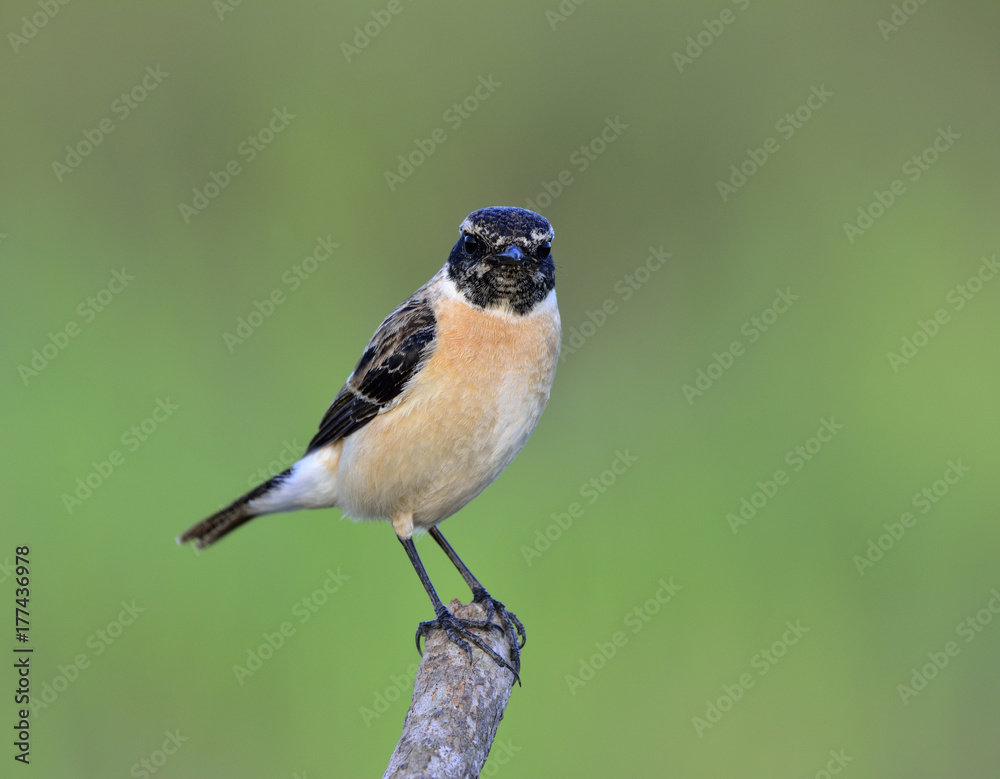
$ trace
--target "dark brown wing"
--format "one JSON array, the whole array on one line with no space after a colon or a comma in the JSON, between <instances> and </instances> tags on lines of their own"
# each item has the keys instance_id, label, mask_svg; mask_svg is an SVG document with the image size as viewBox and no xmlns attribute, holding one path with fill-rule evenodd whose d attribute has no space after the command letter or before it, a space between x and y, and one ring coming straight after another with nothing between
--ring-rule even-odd
<instances>
[{"instance_id":1,"label":"dark brown wing","mask_svg":"<svg viewBox=\"0 0 1000 779\"><path fill-rule=\"evenodd\" d=\"M341 439L360 429L397 398L435 348L437 322L428 296L419 292L390 314L377 329L350 377L323 417L317 433L309 444L308 453Z\"/></svg>"}]
</instances>

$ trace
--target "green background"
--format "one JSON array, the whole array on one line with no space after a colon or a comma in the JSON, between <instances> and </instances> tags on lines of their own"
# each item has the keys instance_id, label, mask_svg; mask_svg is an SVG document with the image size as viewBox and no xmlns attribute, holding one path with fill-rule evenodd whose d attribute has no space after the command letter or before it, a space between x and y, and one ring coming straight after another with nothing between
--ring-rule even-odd
<instances>
[{"instance_id":1,"label":"green background","mask_svg":"<svg viewBox=\"0 0 1000 779\"><path fill-rule=\"evenodd\" d=\"M416 661L412 631L432 610L389 526L341 523L335 510L263 518L200 556L172 538L302 450L380 319L442 266L465 214L482 206L537 204L556 229L557 286L567 346L548 409L530 443L498 482L443 527L450 540L489 589L528 626L522 688L515 689L486 776L814 777L840 752L844 777L996 777L1000 630L988 607L998 586L997 471L999 278L986 279L958 311L955 291L998 253L998 5L985 3L865 4L762 3L640 4L572 4L402 3L385 28L348 58L343 49L384 5L243 3L221 17L212 3L69 3L24 43L10 42L40 5L19 0L1 10L0 226L4 423L1 562L12 564L16 544L31 545L32 692L62 688L32 719L31 777L137 777L171 732L187 739L156 777L380 776L400 732L410 686L393 682ZM459 577L426 538L419 544L442 598L469 597ZM179 208L233 159L242 171L187 223ZM295 632L241 685L232 669L287 621ZM286 297L244 342L228 348L222 337L276 289ZM393 190L384 177L439 127L446 139ZM253 160L237 151L278 109L295 116ZM323 237L340 245L296 290L283 280ZM726 520L765 483L781 468L789 477L744 525ZM913 697L898 689L952 641L958 653ZM69 173L52 168L105 119L114 129ZM773 137L766 162L723 200L718 185L761 149ZM825 419L843 427L795 470L785 454L807 444ZM143 82L147 66L167 74L125 118L114 101ZM329 570L348 579L303 623L294 608L324 585ZM498 84L457 127L445 115L484 78ZM116 449L118 466L78 506L65 500ZM948 318L902 365L889 360L941 308ZM80 329L34 376L23 369L68 322ZM782 118L804 105L812 90L829 95L787 139ZM931 504L917 497L945 475L951 461L971 469ZM97 314L89 303L121 270L135 278ZM857 565L889 524L900 536L873 566ZM15 584L7 566L0 574L1 613L12 615ZM635 274L654 247L672 255L656 272ZM881 213L870 205L898 179L906 189ZM160 400L177 409L133 440ZM846 235L860 208L879 215L862 234ZM684 396L701 369L717 376L701 396ZM799 297L784 313L767 313L780 289ZM591 144L609 121L626 125L610 144ZM654 601L662 580L682 588L665 605ZM553 523L576 502L583 511L565 531ZM117 624L123 601L144 610L129 625ZM582 669L620 631L614 656ZM619 475L607 473L620 451L637 460ZM5 693L0 722L12 727L17 708ZM953 138L942 152L925 152L942 130ZM707 728L710 701L729 709ZM906 24L882 28L898 6ZM786 622L808 630L793 645ZM755 315L772 323L752 340ZM729 705L741 678L753 682ZM15 647L11 619L1 641Z\"/></svg>"}]
</instances>

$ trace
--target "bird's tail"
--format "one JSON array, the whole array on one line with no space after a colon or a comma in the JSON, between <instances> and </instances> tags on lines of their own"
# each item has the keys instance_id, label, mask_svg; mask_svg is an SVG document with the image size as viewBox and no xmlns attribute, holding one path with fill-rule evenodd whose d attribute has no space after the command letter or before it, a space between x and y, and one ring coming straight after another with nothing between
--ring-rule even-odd
<instances>
[{"instance_id":1,"label":"bird's tail","mask_svg":"<svg viewBox=\"0 0 1000 779\"><path fill-rule=\"evenodd\" d=\"M204 549L255 517L274 511L259 507L255 510L251 505L256 500L263 497L287 480L293 469L288 469L265 482L236 500L226 507L189 528L176 538L178 545L194 540L197 549Z\"/></svg>"}]
</instances>

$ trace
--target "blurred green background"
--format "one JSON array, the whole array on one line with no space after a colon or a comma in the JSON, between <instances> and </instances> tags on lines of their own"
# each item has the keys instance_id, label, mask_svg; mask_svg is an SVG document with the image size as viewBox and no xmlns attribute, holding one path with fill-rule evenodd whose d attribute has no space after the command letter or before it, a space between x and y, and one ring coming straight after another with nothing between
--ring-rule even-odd
<instances>
[{"instance_id":1,"label":"blurred green background","mask_svg":"<svg viewBox=\"0 0 1000 779\"><path fill-rule=\"evenodd\" d=\"M835 768L845 777L992 777L1000 774L997 564L997 346L1000 282L987 260L998 257L998 5L985 3L424 4L14 3L3 5L0 238L5 445L0 596L12 614L14 546L30 544L34 714L30 776L363 777L383 772L407 710L415 628L432 610L389 525L352 525L333 510L263 518L200 556L174 545L173 536L300 454L380 319L442 266L465 214L484 205L534 205L553 223L565 349L549 408L530 443L499 481L443 528L484 584L528 626L524 665L485 776L813 777ZM469 595L442 554L425 540L420 547L443 599ZM338 245L325 260L309 260L320 240ZM5 695L3 726L14 725L17 706Z\"/></svg>"}]
</instances>

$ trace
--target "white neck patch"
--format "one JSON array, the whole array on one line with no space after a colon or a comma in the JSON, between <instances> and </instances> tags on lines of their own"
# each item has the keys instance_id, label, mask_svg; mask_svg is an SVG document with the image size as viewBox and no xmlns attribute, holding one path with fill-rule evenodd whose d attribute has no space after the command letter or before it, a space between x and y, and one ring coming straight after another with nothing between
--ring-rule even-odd
<instances>
[{"instance_id":1,"label":"white neck patch","mask_svg":"<svg viewBox=\"0 0 1000 779\"><path fill-rule=\"evenodd\" d=\"M527 312L522 314L517 313L507 308L498 307L486 309L479 308L472 303L447 274L447 265L439 272L437 280L434 285L438 290L443 298L458 300L487 314L510 320L522 320L528 317L558 314L555 289L550 290L546 297Z\"/></svg>"}]
</instances>

